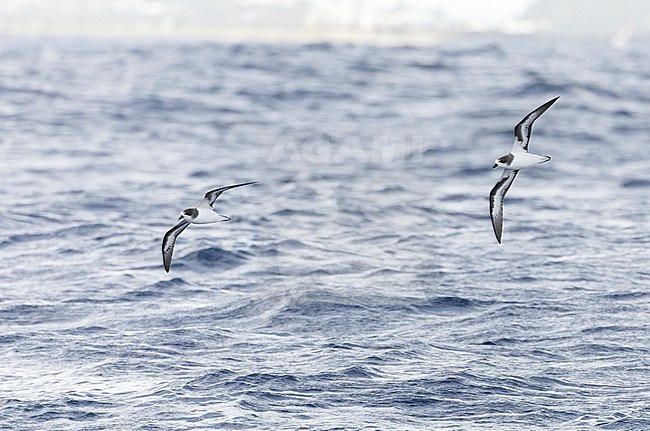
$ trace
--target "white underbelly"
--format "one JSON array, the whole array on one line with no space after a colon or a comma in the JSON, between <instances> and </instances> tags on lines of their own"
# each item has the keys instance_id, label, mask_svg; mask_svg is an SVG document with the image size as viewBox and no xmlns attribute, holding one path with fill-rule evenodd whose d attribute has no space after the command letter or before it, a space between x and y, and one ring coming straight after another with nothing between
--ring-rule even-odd
<instances>
[{"instance_id":1,"label":"white underbelly","mask_svg":"<svg viewBox=\"0 0 650 431\"><path fill-rule=\"evenodd\" d=\"M203 224L214 223L223 219L216 213L212 211L199 210L199 214L196 218L192 220L192 223L199 224Z\"/></svg>"},{"instance_id":2,"label":"white underbelly","mask_svg":"<svg viewBox=\"0 0 650 431\"><path fill-rule=\"evenodd\" d=\"M512 170L517 170L522 169L536 165L548 161L550 158L546 156L540 156L535 154L525 153L516 154L511 164L508 168Z\"/></svg>"}]
</instances>

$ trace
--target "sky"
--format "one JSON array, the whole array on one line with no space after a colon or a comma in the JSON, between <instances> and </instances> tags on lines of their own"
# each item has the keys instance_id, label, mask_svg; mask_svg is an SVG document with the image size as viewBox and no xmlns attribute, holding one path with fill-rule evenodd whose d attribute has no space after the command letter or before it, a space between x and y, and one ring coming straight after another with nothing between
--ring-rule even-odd
<instances>
[{"instance_id":1,"label":"sky","mask_svg":"<svg viewBox=\"0 0 650 431\"><path fill-rule=\"evenodd\" d=\"M487 32L510 34L527 34L539 32L613 37L621 32L628 35L648 34L650 27L650 0L441 0L281 0L1 0L0 5L0 34L40 35L44 34L101 36L190 37L214 39L307 40L372 40L430 42L468 33Z\"/></svg>"}]
</instances>

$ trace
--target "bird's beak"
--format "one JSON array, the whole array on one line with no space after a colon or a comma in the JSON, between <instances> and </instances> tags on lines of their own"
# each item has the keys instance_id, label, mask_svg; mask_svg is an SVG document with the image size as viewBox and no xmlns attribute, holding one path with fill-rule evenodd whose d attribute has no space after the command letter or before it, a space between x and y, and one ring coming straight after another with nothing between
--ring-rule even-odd
<instances>
[{"instance_id":1,"label":"bird's beak","mask_svg":"<svg viewBox=\"0 0 650 431\"><path fill-rule=\"evenodd\" d=\"M499 166L496 164L494 164L492 168L493 169L497 168Z\"/></svg>"},{"instance_id":2,"label":"bird's beak","mask_svg":"<svg viewBox=\"0 0 650 431\"><path fill-rule=\"evenodd\" d=\"M178 220L179 218L179 220L183 219L183 218L182 214L181 216L179 216Z\"/></svg>"},{"instance_id":3,"label":"bird's beak","mask_svg":"<svg viewBox=\"0 0 650 431\"><path fill-rule=\"evenodd\" d=\"M220 216L224 219L221 221L227 221L225 222L231 221L231 217L225 215L222 215Z\"/></svg>"}]
</instances>

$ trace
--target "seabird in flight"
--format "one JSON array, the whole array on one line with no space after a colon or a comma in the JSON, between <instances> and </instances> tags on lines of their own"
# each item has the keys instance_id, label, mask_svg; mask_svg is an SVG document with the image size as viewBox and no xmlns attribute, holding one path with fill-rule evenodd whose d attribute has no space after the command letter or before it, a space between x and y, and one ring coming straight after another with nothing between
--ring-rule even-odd
<instances>
[{"instance_id":1,"label":"seabird in flight","mask_svg":"<svg viewBox=\"0 0 650 431\"><path fill-rule=\"evenodd\" d=\"M164 236L162 243L162 251L164 267L167 273L170 269L173 251L176 239L190 224L206 224L231 220L230 216L222 215L213 210L213 206L218 197L225 191L233 188L258 183L255 181L221 187L208 191L201 202L194 208L189 208L182 211L179 218L180 222L168 231Z\"/></svg>"},{"instance_id":2,"label":"seabird in flight","mask_svg":"<svg viewBox=\"0 0 650 431\"><path fill-rule=\"evenodd\" d=\"M540 117L549 107L555 103L560 96L557 96L539 107L524 117L515 127L514 131L515 135L515 139L513 147L510 153L496 159L493 169L499 167L504 168L503 174L491 191L489 196L490 206L490 213L494 231L497 241L501 244L503 225L503 203L505 195L511 186L520 170L526 168L549 161L552 157L533 154L528 152L528 148L532 130L532 126L536 119Z\"/></svg>"}]
</instances>

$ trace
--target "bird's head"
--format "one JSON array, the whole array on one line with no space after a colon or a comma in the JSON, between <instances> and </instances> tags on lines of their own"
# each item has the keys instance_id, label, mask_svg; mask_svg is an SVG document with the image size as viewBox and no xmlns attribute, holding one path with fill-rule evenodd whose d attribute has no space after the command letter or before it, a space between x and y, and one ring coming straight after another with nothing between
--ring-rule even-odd
<instances>
[{"instance_id":1,"label":"bird's head","mask_svg":"<svg viewBox=\"0 0 650 431\"><path fill-rule=\"evenodd\" d=\"M190 208L183 210L180 215L179 220L182 219L187 220L185 221L190 221L194 219L198 216L198 210L195 208Z\"/></svg>"},{"instance_id":2,"label":"bird's head","mask_svg":"<svg viewBox=\"0 0 650 431\"><path fill-rule=\"evenodd\" d=\"M505 168L509 166L514 158L513 154L509 154L500 157L496 159L492 169L494 169L498 167L502 167Z\"/></svg>"}]
</instances>

